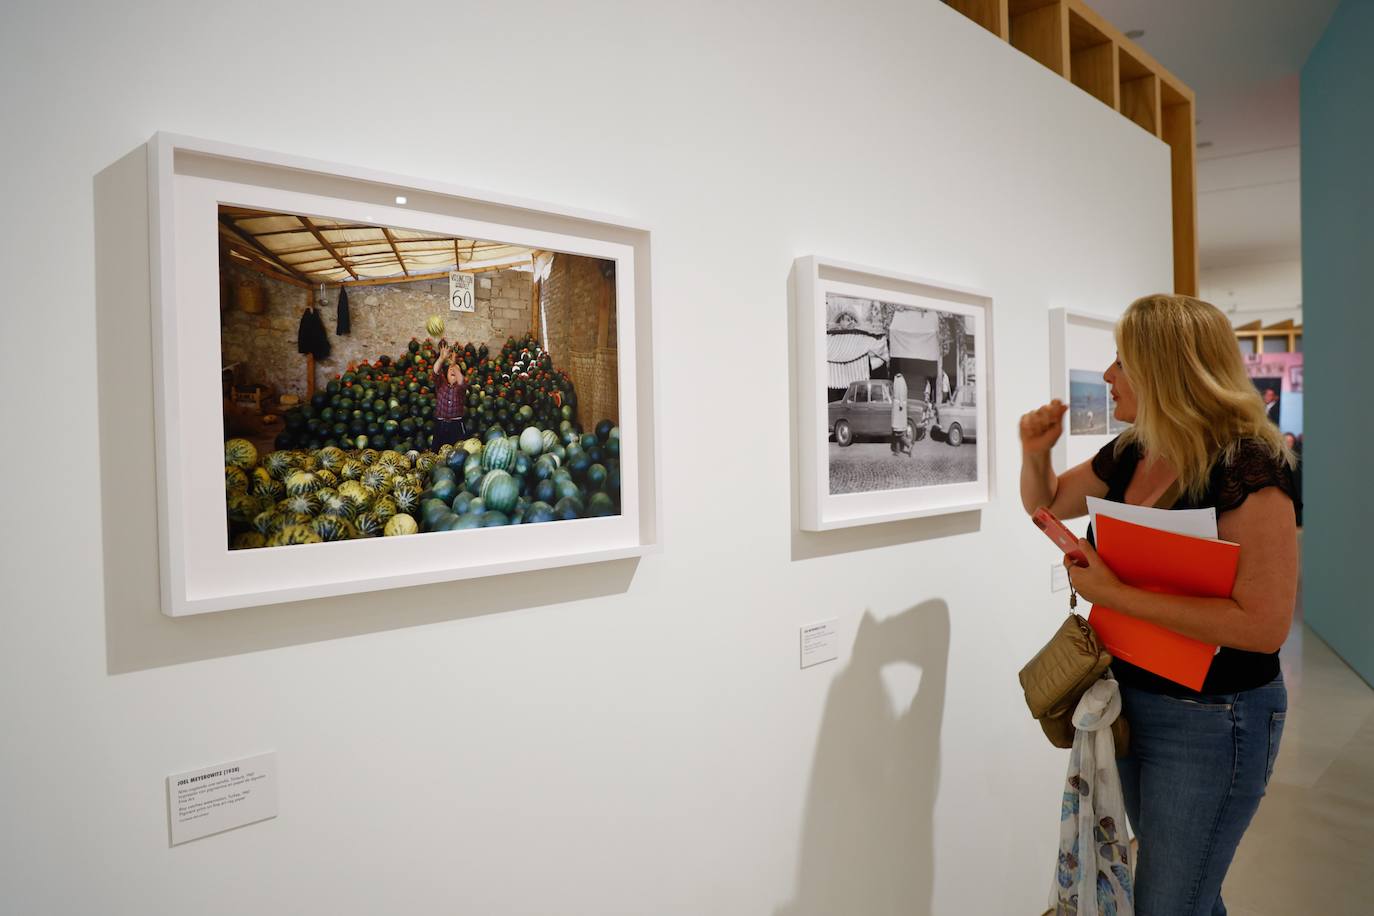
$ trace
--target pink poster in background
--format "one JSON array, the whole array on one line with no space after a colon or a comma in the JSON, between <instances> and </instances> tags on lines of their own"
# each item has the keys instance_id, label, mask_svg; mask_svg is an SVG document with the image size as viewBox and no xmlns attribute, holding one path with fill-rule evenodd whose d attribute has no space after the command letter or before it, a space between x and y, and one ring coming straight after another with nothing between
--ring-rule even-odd
<instances>
[{"instance_id":1,"label":"pink poster in background","mask_svg":"<svg viewBox=\"0 0 1374 916\"><path fill-rule=\"evenodd\" d=\"M1303 428L1303 353L1268 353L1264 354L1250 354L1244 356L1247 371L1252 381L1265 399L1270 418L1284 431L1301 437Z\"/></svg>"}]
</instances>

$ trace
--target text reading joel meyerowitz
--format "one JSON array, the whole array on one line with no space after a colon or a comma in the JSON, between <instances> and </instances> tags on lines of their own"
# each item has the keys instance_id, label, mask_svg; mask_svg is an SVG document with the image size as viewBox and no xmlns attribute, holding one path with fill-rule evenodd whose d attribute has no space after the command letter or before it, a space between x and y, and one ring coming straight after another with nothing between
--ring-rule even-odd
<instances>
[{"instance_id":1,"label":"text reading joel meyerowitz","mask_svg":"<svg viewBox=\"0 0 1374 916\"><path fill-rule=\"evenodd\" d=\"M183 823L207 816L214 810L244 802L252 793L251 784L267 778L266 774L250 770L245 772L238 765L213 772L177 780L176 787L177 820Z\"/></svg>"}]
</instances>

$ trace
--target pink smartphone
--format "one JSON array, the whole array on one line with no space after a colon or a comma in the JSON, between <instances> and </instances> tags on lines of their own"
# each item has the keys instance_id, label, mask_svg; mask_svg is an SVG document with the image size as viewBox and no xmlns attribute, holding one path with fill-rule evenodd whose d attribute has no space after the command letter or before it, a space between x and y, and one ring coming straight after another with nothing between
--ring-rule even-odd
<instances>
[{"instance_id":1,"label":"pink smartphone","mask_svg":"<svg viewBox=\"0 0 1374 916\"><path fill-rule=\"evenodd\" d=\"M1047 508L1041 507L1032 514L1032 520L1077 566L1088 567L1087 557L1078 546L1078 538L1055 516Z\"/></svg>"}]
</instances>

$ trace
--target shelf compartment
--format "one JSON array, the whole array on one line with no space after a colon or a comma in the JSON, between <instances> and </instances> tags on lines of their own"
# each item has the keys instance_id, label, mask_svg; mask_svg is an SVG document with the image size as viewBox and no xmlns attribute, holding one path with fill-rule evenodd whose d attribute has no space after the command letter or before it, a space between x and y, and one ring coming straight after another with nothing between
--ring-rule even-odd
<instances>
[{"instance_id":1,"label":"shelf compartment","mask_svg":"<svg viewBox=\"0 0 1374 916\"><path fill-rule=\"evenodd\" d=\"M1069 72L1067 5L1063 0L1009 0L1008 7L1010 44L1062 77L1068 78Z\"/></svg>"},{"instance_id":2,"label":"shelf compartment","mask_svg":"<svg viewBox=\"0 0 1374 916\"><path fill-rule=\"evenodd\" d=\"M1070 79L1077 86L1115 110L1120 111L1119 77L1116 45L1111 36L1100 29L1072 6L1068 11L1068 23L1070 58Z\"/></svg>"}]
</instances>

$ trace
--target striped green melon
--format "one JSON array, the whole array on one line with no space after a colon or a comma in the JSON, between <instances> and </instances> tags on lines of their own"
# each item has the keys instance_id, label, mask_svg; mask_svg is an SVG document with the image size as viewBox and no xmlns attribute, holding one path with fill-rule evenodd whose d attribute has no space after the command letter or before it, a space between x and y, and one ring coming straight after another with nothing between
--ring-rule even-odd
<instances>
[{"instance_id":1,"label":"striped green melon","mask_svg":"<svg viewBox=\"0 0 1374 916\"><path fill-rule=\"evenodd\" d=\"M339 470L339 475L342 480L358 480L366 469L360 460L350 458L342 464Z\"/></svg>"},{"instance_id":2,"label":"striped green melon","mask_svg":"<svg viewBox=\"0 0 1374 916\"><path fill-rule=\"evenodd\" d=\"M278 503L278 507L282 512L300 515L312 516L320 511L321 505L318 496L313 492L289 495Z\"/></svg>"},{"instance_id":3,"label":"striped green melon","mask_svg":"<svg viewBox=\"0 0 1374 916\"><path fill-rule=\"evenodd\" d=\"M297 467L299 470L310 471L316 471L320 466L319 460L315 453L311 452L304 452Z\"/></svg>"},{"instance_id":4,"label":"striped green melon","mask_svg":"<svg viewBox=\"0 0 1374 916\"><path fill-rule=\"evenodd\" d=\"M293 457L291 451L279 450L271 453L264 459L263 466L271 475L274 479L283 480L292 467Z\"/></svg>"},{"instance_id":5,"label":"striped green melon","mask_svg":"<svg viewBox=\"0 0 1374 916\"><path fill-rule=\"evenodd\" d=\"M256 496L266 498L274 503L285 496L285 486L281 481L269 478L266 482L255 482L252 489L252 494Z\"/></svg>"},{"instance_id":6,"label":"striped green melon","mask_svg":"<svg viewBox=\"0 0 1374 916\"><path fill-rule=\"evenodd\" d=\"M419 508L421 490L416 484L410 481L404 481L397 484L392 490L391 497L394 502L398 512L402 514L412 514Z\"/></svg>"},{"instance_id":7,"label":"striped green melon","mask_svg":"<svg viewBox=\"0 0 1374 916\"><path fill-rule=\"evenodd\" d=\"M289 474L286 480L286 490L289 495L298 495L310 493L319 489L321 485L319 479L313 471L299 470Z\"/></svg>"},{"instance_id":8,"label":"striped green melon","mask_svg":"<svg viewBox=\"0 0 1374 916\"><path fill-rule=\"evenodd\" d=\"M301 544L319 543L323 540L311 525L301 524L292 524L284 527L267 539L267 547Z\"/></svg>"},{"instance_id":9,"label":"striped green melon","mask_svg":"<svg viewBox=\"0 0 1374 916\"><path fill-rule=\"evenodd\" d=\"M370 512L363 512L358 515L354 522L355 528L362 537L372 537L380 535L384 528L384 523L374 514Z\"/></svg>"},{"instance_id":10,"label":"striped green melon","mask_svg":"<svg viewBox=\"0 0 1374 916\"><path fill-rule=\"evenodd\" d=\"M268 491L271 485L274 481L271 475L266 468L256 466L248 476L249 487L255 493Z\"/></svg>"},{"instance_id":11,"label":"striped green melon","mask_svg":"<svg viewBox=\"0 0 1374 916\"><path fill-rule=\"evenodd\" d=\"M322 515L315 518L312 527L321 540L328 542L352 539L358 537L358 532L355 526L348 519L332 515Z\"/></svg>"},{"instance_id":12,"label":"striped green melon","mask_svg":"<svg viewBox=\"0 0 1374 916\"><path fill-rule=\"evenodd\" d=\"M225 487L227 492L238 491L246 491L249 485L247 475L243 469L236 465L225 465Z\"/></svg>"},{"instance_id":13,"label":"striped green melon","mask_svg":"<svg viewBox=\"0 0 1374 916\"><path fill-rule=\"evenodd\" d=\"M541 453L548 451L561 442L557 433L551 430L544 430L540 433L541 441Z\"/></svg>"},{"instance_id":14,"label":"striped green melon","mask_svg":"<svg viewBox=\"0 0 1374 916\"><path fill-rule=\"evenodd\" d=\"M476 437L471 437L461 443L461 447L471 455L480 455L482 451L483 447L482 441Z\"/></svg>"},{"instance_id":15,"label":"striped green melon","mask_svg":"<svg viewBox=\"0 0 1374 916\"><path fill-rule=\"evenodd\" d=\"M397 514L398 510L396 504L390 496L381 496L373 504L370 511L383 525Z\"/></svg>"},{"instance_id":16,"label":"striped green melon","mask_svg":"<svg viewBox=\"0 0 1374 916\"><path fill-rule=\"evenodd\" d=\"M225 464L235 466L247 471L256 465L258 460L257 448L248 440L240 438L235 438L225 441Z\"/></svg>"},{"instance_id":17,"label":"striped green melon","mask_svg":"<svg viewBox=\"0 0 1374 916\"><path fill-rule=\"evenodd\" d=\"M338 493L340 497L361 506L370 504L376 493L360 481L345 481L338 488Z\"/></svg>"},{"instance_id":18,"label":"striped green melon","mask_svg":"<svg viewBox=\"0 0 1374 916\"><path fill-rule=\"evenodd\" d=\"M258 548L266 546L266 539L264 535L256 530L242 533L235 538L231 544L231 549L247 549Z\"/></svg>"},{"instance_id":19,"label":"striped green melon","mask_svg":"<svg viewBox=\"0 0 1374 916\"><path fill-rule=\"evenodd\" d=\"M250 525L254 517L262 511L262 507L258 499L243 491L236 490L229 493L226 498L228 518L231 522L241 525Z\"/></svg>"},{"instance_id":20,"label":"striped green melon","mask_svg":"<svg viewBox=\"0 0 1374 916\"><path fill-rule=\"evenodd\" d=\"M414 534L418 532L417 522L409 514L401 513L394 516L385 524L384 531L384 536L398 536Z\"/></svg>"},{"instance_id":21,"label":"striped green melon","mask_svg":"<svg viewBox=\"0 0 1374 916\"><path fill-rule=\"evenodd\" d=\"M379 464L397 470L409 469L410 465L409 461L402 455L398 452L389 449L381 452L378 461Z\"/></svg>"},{"instance_id":22,"label":"striped green melon","mask_svg":"<svg viewBox=\"0 0 1374 916\"><path fill-rule=\"evenodd\" d=\"M507 439L498 437L490 440L483 449L481 460L481 466L483 470L500 470L509 472L515 463L515 449Z\"/></svg>"},{"instance_id":23,"label":"striped green melon","mask_svg":"<svg viewBox=\"0 0 1374 916\"><path fill-rule=\"evenodd\" d=\"M429 452L421 453L415 464L415 469L423 474L427 475L429 472L438 462L437 456L433 453Z\"/></svg>"},{"instance_id":24,"label":"striped green melon","mask_svg":"<svg viewBox=\"0 0 1374 916\"><path fill-rule=\"evenodd\" d=\"M361 462L366 466L370 466L374 464L378 461L380 454L377 450L370 448L364 448L358 456Z\"/></svg>"},{"instance_id":25,"label":"striped green melon","mask_svg":"<svg viewBox=\"0 0 1374 916\"><path fill-rule=\"evenodd\" d=\"M505 470L493 469L483 478L479 495L487 509L506 513L513 509L519 497L519 483Z\"/></svg>"},{"instance_id":26,"label":"striped green melon","mask_svg":"<svg viewBox=\"0 0 1374 916\"><path fill-rule=\"evenodd\" d=\"M322 468L333 471L339 468L349 458L342 449L335 446L328 446L318 451L318 459Z\"/></svg>"},{"instance_id":27,"label":"striped green melon","mask_svg":"<svg viewBox=\"0 0 1374 916\"><path fill-rule=\"evenodd\" d=\"M314 472L322 488L336 488L339 484L340 480L336 472L323 468Z\"/></svg>"},{"instance_id":28,"label":"striped green melon","mask_svg":"<svg viewBox=\"0 0 1374 916\"><path fill-rule=\"evenodd\" d=\"M369 490L377 493L389 488L391 475L387 467L379 464L367 468L359 479L360 483Z\"/></svg>"},{"instance_id":29,"label":"striped green melon","mask_svg":"<svg viewBox=\"0 0 1374 916\"><path fill-rule=\"evenodd\" d=\"M265 536L271 533L275 530L280 527L279 521L280 515L275 508L260 512L253 520L252 524L254 529Z\"/></svg>"}]
</instances>

